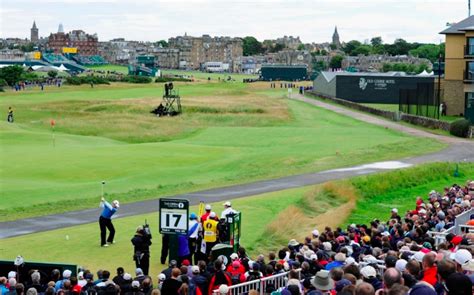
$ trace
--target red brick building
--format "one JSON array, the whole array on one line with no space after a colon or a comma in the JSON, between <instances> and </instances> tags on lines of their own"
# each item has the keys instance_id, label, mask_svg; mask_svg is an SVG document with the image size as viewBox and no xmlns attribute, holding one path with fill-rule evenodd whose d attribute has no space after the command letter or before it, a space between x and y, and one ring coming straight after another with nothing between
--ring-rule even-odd
<instances>
[{"instance_id":1,"label":"red brick building","mask_svg":"<svg viewBox=\"0 0 474 295\"><path fill-rule=\"evenodd\" d=\"M54 53L58 54L62 53L62 47L76 47L78 54L87 56L94 55L98 55L98 38L96 34L92 35L88 34L81 30L74 30L68 33L65 33L60 29L58 33L50 34L48 44L48 48L54 51ZM62 28L62 26L59 27Z\"/></svg>"}]
</instances>

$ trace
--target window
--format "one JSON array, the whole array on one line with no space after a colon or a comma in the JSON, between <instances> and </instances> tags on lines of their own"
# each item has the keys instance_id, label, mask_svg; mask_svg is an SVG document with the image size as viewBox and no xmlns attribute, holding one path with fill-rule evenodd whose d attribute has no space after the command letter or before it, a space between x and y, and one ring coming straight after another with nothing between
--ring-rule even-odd
<instances>
[{"instance_id":1,"label":"window","mask_svg":"<svg viewBox=\"0 0 474 295\"><path fill-rule=\"evenodd\" d=\"M467 47L466 54L469 55L474 55L474 38L467 38Z\"/></svg>"},{"instance_id":2,"label":"window","mask_svg":"<svg viewBox=\"0 0 474 295\"><path fill-rule=\"evenodd\" d=\"M466 65L466 69L467 67L465 79L468 80L474 80L474 62L467 62Z\"/></svg>"},{"instance_id":3,"label":"window","mask_svg":"<svg viewBox=\"0 0 474 295\"><path fill-rule=\"evenodd\" d=\"M466 108L471 109L471 108L474 109L474 92L467 92L466 95Z\"/></svg>"}]
</instances>

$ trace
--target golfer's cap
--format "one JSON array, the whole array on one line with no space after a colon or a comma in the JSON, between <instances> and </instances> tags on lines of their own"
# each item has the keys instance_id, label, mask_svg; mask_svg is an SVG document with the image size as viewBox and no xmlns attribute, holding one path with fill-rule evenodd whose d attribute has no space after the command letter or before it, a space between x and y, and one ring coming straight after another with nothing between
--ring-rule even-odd
<instances>
[{"instance_id":1,"label":"golfer's cap","mask_svg":"<svg viewBox=\"0 0 474 295\"><path fill-rule=\"evenodd\" d=\"M114 204L118 209L120 206L119 201L118 200L114 200L113 202L113 206Z\"/></svg>"},{"instance_id":2,"label":"golfer's cap","mask_svg":"<svg viewBox=\"0 0 474 295\"><path fill-rule=\"evenodd\" d=\"M211 212L209 215L210 218L215 218L216 217L216 213L215 212Z\"/></svg>"},{"instance_id":3,"label":"golfer's cap","mask_svg":"<svg viewBox=\"0 0 474 295\"><path fill-rule=\"evenodd\" d=\"M205 206L205 210L211 210L212 208L210 204L206 204Z\"/></svg>"},{"instance_id":4,"label":"golfer's cap","mask_svg":"<svg viewBox=\"0 0 474 295\"><path fill-rule=\"evenodd\" d=\"M229 201L226 202L222 205L230 207L231 206L231 202Z\"/></svg>"}]
</instances>

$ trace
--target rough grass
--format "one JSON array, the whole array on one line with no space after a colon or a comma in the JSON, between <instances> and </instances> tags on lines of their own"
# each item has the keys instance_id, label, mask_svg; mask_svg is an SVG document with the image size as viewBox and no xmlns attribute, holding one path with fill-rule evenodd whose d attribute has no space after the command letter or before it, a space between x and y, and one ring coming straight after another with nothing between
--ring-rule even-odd
<instances>
[{"instance_id":1,"label":"rough grass","mask_svg":"<svg viewBox=\"0 0 474 295\"><path fill-rule=\"evenodd\" d=\"M322 228L325 226L336 226L340 224L340 220L346 218L354 207L356 198L355 189L330 182L323 185L313 187L304 193L302 197L277 215L269 224L265 225L262 237L256 241L255 245L250 245L249 249L256 253L264 253L270 251L278 251L283 246L287 244L290 239L302 240L309 235L314 228Z\"/></svg>"}]
</instances>

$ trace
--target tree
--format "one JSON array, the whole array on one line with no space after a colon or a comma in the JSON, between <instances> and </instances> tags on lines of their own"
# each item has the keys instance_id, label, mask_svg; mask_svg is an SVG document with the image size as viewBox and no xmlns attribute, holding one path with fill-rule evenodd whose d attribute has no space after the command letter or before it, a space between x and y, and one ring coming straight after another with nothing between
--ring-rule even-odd
<instances>
[{"instance_id":1,"label":"tree","mask_svg":"<svg viewBox=\"0 0 474 295\"><path fill-rule=\"evenodd\" d=\"M314 72L318 73L322 71L327 69L327 66L325 62L323 61L314 61L312 62L313 72Z\"/></svg>"},{"instance_id":2,"label":"tree","mask_svg":"<svg viewBox=\"0 0 474 295\"><path fill-rule=\"evenodd\" d=\"M369 45L362 45L356 48L352 51L352 55L358 56L359 55L365 55L365 56L369 55L372 50L371 46Z\"/></svg>"},{"instance_id":3,"label":"tree","mask_svg":"<svg viewBox=\"0 0 474 295\"><path fill-rule=\"evenodd\" d=\"M4 79L8 84L8 85L12 86L18 82L19 82L24 71L22 67L18 65L12 65L14 66L3 67L5 68L0 68L0 79Z\"/></svg>"},{"instance_id":4,"label":"tree","mask_svg":"<svg viewBox=\"0 0 474 295\"><path fill-rule=\"evenodd\" d=\"M56 78L58 73L56 72L58 71L51 70L47 72L47 75L51 78Z\"/></svg>"},{"instance_id":5,"label":"tree","mask_svg":"<svg viewBox=\"0 0 474 295\"><path fill-rule=\"evenodd\" d=\"M269 51L273 53L281 51L285 48L285 45L281 43L277 43L273 46L270 45L270 49Z\"/></svg>"},{"instance_id":6,"label":"tree","mask_svg":"<svg viewBox=\"0 0 474 295\"><path fill-rule=\"evenodd\" d=\"M305 50L305 45L304 44L300 44L299 46L298 44L297 50Z\"/></svg>"},{"instance_id":7,"label":"tree","mask_svg":"<svg viewBox=\"0 0 474 295\"><path fill-rule=\"evenodd\" d=\"M342 64L343 56L339 55L336 55L332 57L330 61L330 68L335 69L337 69L342 68Z\"/></svg>"},{"instance_id":8,"label":"tree","mask_svg":"<svg viewBox=\"0 0 474 295\"><path fill-rule=\"evenodd\" d=\"M159 40L161 41L157 41L156 44L158 46L162 46L160 47L167 48L169 46L168 42L164 40Z\"/></svg>"},{"instance_id":9,"label":"tree","mask_svg":"<svg viewBox=\"0 0 474 295\"><path fill-rule=\"evenodd\" d=\"M336 50L337 49L337 45L333 43L332 43L329 45L331 50Z\"/></svg>"},{"instance_id":10,"label":"tree","mask_svg":"<svg viewBox=\"0 0 474 295\"><path fill-rule=\"evenodd\" d=\"M382 39L379 35L378 37L375 37L371 38L370 42L373 47L375 47L383 44Z\"/></svg>"},{"instance_id":11,"label":"tree","mask_svg":"<svg viewBox=\"0 0 474 295\"><path fill-rule=\"evenodd\" d=\"M410 49L414 48L416 46L414 46L403 39L396 39L392 45L388 44L385 44L386 50L390 55L407 55Z\"/></svg>"},{"instance_id":12,"label":"tree","mask_svg":"<svg viewBox=\"0 0 474 295\"><path fill-rule=\"evenodd\" d=\"M444 56L444 44L439 45L431 44L424 44L415 49L409 50L409 54L416 57L429 59L431 62L435 62L439 60L438 59L440 54Z\"/></svg>"},{"instance_id":13,"label":"tree","mask_svg":"<svg viewBox=\"0 0 474 295\"><path fill-rule=\"evenodd\" d=\"M250 36L246 36L248 37L243 38L243 55L245 56L249 56L259 54L263 52L263 48L261 43L254 37Z\"/></svg>"},{"instance_id":14,"label":"tree","mask_svg":"<svg viewBox=\"0 0 474 295\"><path fill-rule=\"evenodd\" d=\"M345 53L349 55L354 55L353 51L357 48L361 46L362 45L361 42L360 42L356 40L352 40L347 43L346 43L344 47L342 48Z\"/></svg>"}]
</instances>

